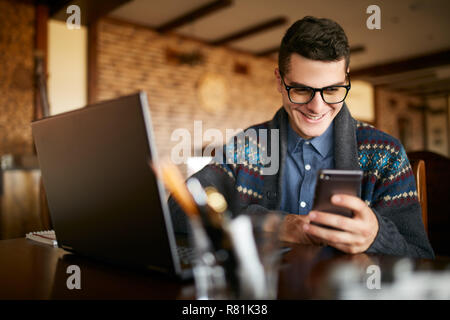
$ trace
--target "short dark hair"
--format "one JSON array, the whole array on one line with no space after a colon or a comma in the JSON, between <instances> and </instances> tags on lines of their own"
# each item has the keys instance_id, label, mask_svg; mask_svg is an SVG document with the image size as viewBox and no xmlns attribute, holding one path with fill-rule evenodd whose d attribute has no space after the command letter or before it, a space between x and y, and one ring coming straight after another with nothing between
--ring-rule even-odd
<instances>
[{"instance_id":1,"label":"short dark hair","mask_svg":"<svg viewBox=\"0 0 450 320\"><path fill-rule=\"evenodd\" d=\"M286 32L282 40L280 47L278 61L279 69L282 74L286 74L289 70L288 69L291 54L296 53L308 59L324 61L337 61L345 57L347 70L350 60L350 51L347 37L344 31L340 25L334 21L329 19L307 16L302 19L295 22Z\"/></svg>"}]
</instances>

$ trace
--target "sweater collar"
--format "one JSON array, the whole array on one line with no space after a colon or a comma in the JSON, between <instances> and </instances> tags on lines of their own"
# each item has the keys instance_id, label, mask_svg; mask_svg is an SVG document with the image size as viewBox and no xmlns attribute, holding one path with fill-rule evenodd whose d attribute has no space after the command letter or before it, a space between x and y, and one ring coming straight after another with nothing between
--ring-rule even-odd
<instances>
[{"instance_id":1,"label":"sweater collar","mask_svg":"<svg viewBox=\"0 0 450 320\"><path fill-rule=\"evenodd\" d=\"M356 136L356 121L351 115L345 102L333 122L335 127L333 127L334 133L333 137L334 147L335 168L339 169L356 170L360 169L358 161L357 143ZM279 135L280 145L279 149L280 157L280 169L282 170L287 150L288 132L288 127L289 123L287 113L282 106L269 123L269 129L280 129ZM279 172L280 175L283 172Z\"/></svg>"},{"instance_id":2,"label":"sweater collar","mask_svg":"<svg viewBox=\"0 0 450 320\"><path fill-rule=\"evenodd\" d=\"M352 118L349 110L345 103L335 119L334 132L334 151L335 167L336 169L359 170L360 168L358 160L358 154L356 134L356 120Z\"/></svg>"},{"instance_id":3,"label":"sweater collar","mask_svg":"<svg viewBox=\"0 0 450 320\"><path fill-rule=\"evenodd\" d=\"M334 156L336 169L359 170L356 134L356 120L353 119L345 103L344 103L340 111L334 120ZM282 179L284 171L284 165L287 152L288 128L288 115L282 106L277 112L273 118L268 124L269 129L279 129L279 169L277 174L264 176L264 192L267 196L267 207L274 209L279 208L281 199L282 185ZM268 142L268 151L269 153L272 145Z\"/></svg>"}]
</instances>

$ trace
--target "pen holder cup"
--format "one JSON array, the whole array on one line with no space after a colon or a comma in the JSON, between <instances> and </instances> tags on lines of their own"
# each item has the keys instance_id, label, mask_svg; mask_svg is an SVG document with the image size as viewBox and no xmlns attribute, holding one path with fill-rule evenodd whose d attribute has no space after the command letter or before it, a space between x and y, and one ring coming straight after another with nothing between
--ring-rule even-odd
<instances>
[{"instance_id":1,"label":"pen holder cup","mask_svg":"<svg viewBox=\"0 0 450 320\"><path fill-rule=\"evenodd\" d=\"M270 212L239 216L230 221L224 229L223 247L218 250L215 249L207 232L199 220L190 221L192 233L191 241L195 252L194 275L197 299L276 299L278 288L278 277L281 254L279 238L279 231L282 219L278 214Z\"/></svg>"}]
</instances>

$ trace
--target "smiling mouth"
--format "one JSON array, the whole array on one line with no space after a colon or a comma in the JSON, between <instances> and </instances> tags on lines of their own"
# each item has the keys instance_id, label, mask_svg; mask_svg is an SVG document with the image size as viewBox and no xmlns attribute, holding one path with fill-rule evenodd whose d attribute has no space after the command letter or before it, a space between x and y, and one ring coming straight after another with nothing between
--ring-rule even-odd
<instances>
[{"instance_id":1,"label":"smiling mouth","mask_svg":"<svg viewBox=\"0 0 450 320\"><path fill-rule=\"evenodd\" d=\"M300 110L298 110L299 112L307 118L315 121L322 119L327 113L326 113L319 115L313 115L305 113Z\"/></svg>"}]
</instances>

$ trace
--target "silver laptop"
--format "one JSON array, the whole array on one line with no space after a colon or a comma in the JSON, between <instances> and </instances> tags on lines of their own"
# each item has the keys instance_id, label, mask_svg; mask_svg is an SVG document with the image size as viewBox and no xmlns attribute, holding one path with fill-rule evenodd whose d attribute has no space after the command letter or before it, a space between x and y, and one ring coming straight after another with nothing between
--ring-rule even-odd
<instances>
[{"instance_id":1,"label":"silver laptop","mask_svg":"<svg viewBox=\"0 0 450 320\"><path fill-rule=\"evenodd\" d=\"M177 249L177 240L174 232L163 185L156 178L149 164L151 160L156 159L156 153L149 110L145 92L139 93L91 105L84 108L36 121L31 124L53 226L60 247L79 254L123 265L141 267L174 275L184 279L192 277L192 269L190 264L179 256ZM186 239L178 239L185 244Z\"/></svg>"}]
</instances>

